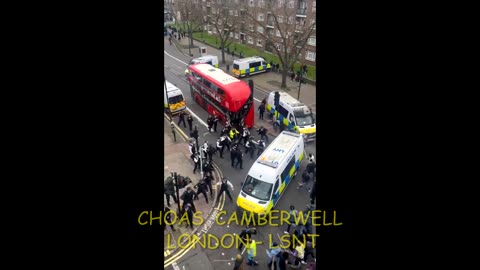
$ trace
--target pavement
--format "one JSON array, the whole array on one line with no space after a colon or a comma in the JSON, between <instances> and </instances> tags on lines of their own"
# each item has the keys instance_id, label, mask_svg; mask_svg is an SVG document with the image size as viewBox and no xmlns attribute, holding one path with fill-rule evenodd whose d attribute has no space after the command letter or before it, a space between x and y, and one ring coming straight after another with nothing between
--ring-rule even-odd
<instances>
[{"instance_id":1,"label":"pavement","mask_svg":"<svg viewBox=\"0 0 480 270\"><path fill-rule=\"evenodd\" d=\"M200 181L201 175L198 169L195 174L193 173L194 163L190 158L190 154L188 148L187 136L175 124L177 132L176 131L175 140L169 123L165 118L164 123L164 143L165 147L164 154L164 179L172 174L170 172L177 172L177 175L187 176L194 182L179 190L180 197L187 187L192 187ZM180 250L179 244L184 247L189 239L184 237L182 243L177 243L176 240L183 234L191 235L196 233L198 236L203 225L198 226L194 225L192 230L189 226L174 224L175 231L172 231L171 226L166 226L164 233L165 239L171 239L170 243L166 240L164 243L164 255L166 259ZM214 184L216 184L221 174L219 168L214 163L215 170L214 175L214 179L212 183L214 194L213 199L209 199L209 204L207 204L202 194L199 195L199 199L194 202L197 212L200 212L205 221L212 213L216 200L216 188ZM178 205L170 197L171 210L178 212ZM166 197L164 194L164 205L167 205ZM208 267L205 269L212 269L212 267ZM211 195L207 193L208 197Z\"/></svg>"},{"instance_id":2,"label":"pavement","mask_svg":"<svg viewBox=\"0 0 480 270\"><path fill-rule=\"evenodd\" d=\"M231 53L227 54L225 50L225 64L222 63L222 55L221 50L196 40L193 41L194 47L189 50L193 56L189 56L189 51L188 47L189 39L187 36L179 41L172 38L173 46L177 47L181 53L193 59L201 56L199 47L207 47L207 55L216 55L219 60L219 68L223 69L229 74L233 65L233 59L241 57L238 54L232 57ZM304 103L311 108L312 112L316 113L316 93L317 89L316 85L308 84L301 84L300 88L298 82L292 82L287 75L287 87L286 92L290 94L290 95ZM254 87L266 93L280 90L281 82L282 78L280 73L272 72L261 73L242 80L248 81L251 78L254 82ZM230 70L226 70L227 65L229 66ZM300 96L298 94L300 90Z\"/></svg>"}]
</instances>

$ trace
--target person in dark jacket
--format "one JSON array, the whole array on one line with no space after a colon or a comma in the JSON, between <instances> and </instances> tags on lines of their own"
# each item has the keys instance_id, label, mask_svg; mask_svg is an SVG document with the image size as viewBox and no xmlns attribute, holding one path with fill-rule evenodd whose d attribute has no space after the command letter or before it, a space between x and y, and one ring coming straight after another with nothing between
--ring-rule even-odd
<instances>
[{"instance_id":1,"label":"person in dark jacket","mask_svg":"<svg viewBox=\"0 0 480 270\"><path fill-rule=\"evenodd\" d=\"M232 203L233 201L232 197L228 188L230 187L232 191L234 191L234 187L232 183L225 178L227 177L223 177L222 181L221 181L216 184L221 186L220 187L219 192L217 196L217 202L224 191L225 192L229 198Z\"/></svg>"},{"instance_id":2,"label":"person in dark jacket","mask_svg":"<svg viewBox=\"0 0 480 270\"><path fill-rule=\"evenodd\" d=\"M183 209L183 213L186 213L187 215L188 220L187 221L186 227L188 227L189 224L190 226L190 228L193 229L193 215L195 211L193 207L193 204L187 203L185 204L184 202Z\"/></svg>"},{"instance_id":3,"label":"person in dark jacket","mask_svg":"<svg viewBox=\"0 0 480 270\"><path fill-rule=\"evenodd\" d=\"M197 126L195 125L193 130L191 136L192 137L194 138L197 145L198 145L198 139L199 135L198 133Z\"/></svg>"},{"instance_id":4,"label":"person in dark jacket","mask_svg":"<svg viewBox=\"0 0 480 270\"><path fill-rule=\"evenodd\" d=\"M263 120L264 119L263 117L265 110L265 104L263 103L261 103L258 108L259 114L259 119Z\"/></svg>"},{"instance_id":5,"label":"person in dark jacket","mask_svg":"<svg viewBox=\"0 0 480 270\"><path fill-rule=\"evenodd\" d=\"M185 112L183 111L181 111L178 116L179 118L177 125L180 126L180 123L184 122L183 123L185 129L186 127L185 119L184 115L185 117Z\"/></svg>"},{"instance_id":6,"label":"person in dark jacket","mask_svg":"<svg viewBox=\"0 0 480 270\"><path fill-rule=\"evenodd\" d=\"M183 206L187 205L185 204L190 204L192 208L193 211L196 212L196 208L193 202L193 201L195 194L191 187L189 186L184 192L181 196L181 198L183 201Z\"/></svg>"},{"instance_id":7,"label":"person in dark jacket","mask_svg":"<svg viewBox=\"0 0 480 270\"><path fill-rule=\"evenodd\" d=\"M168 211L171 211L170 208L166 207L164 209L165 220L170 224L169 226L171 227L172 231L175 231L174 224L173 226L172 219L172 213ZM165 231L166 228L165 223L162 223L162 224L164 228Z\"/></svg>"},{"instance_id":8,"label":"person in dark jacket","mask_svg":"<svg viewBox=\"0 0 480 270\"><path fill-rule=\"evenodd\" d=\"M208 132L212 133L213 123L213 118L210 114L207 118Z\"/></svg>"},{"instance_id":9,"label":"person in dark jacket","mask_svg":"<svg viewBox=\"0 0 480 270\"><path fill-rule=\"evenodd\" d=\"M164 193L166 196L167 204L170 208L170 196L173 197L174 202L176 203L178 202L176 197L175 194L174 180L173 179L171 176L168 176L164 183Z\"/></svg>"},{"instance_id":10,"label":"person in dark jacket","mask_svg":"<svg viewBox=\"0 0 480 270\"><path fill-rule=\"evenodd\" d=\"M257 131L261 137L261 139L264 139L268 144L269 140L267 134L267 129L262 126L257 130Z\"/></svg>"},{"instance_id":11,"label":"person in dark jacket","mask_svg":"<svg viewBox=\"0 0 480 270\"><path fill-rule=\"evenodd\" d=\"M208 186L208 191L210 194L210 198L213 199L213 195L212 182L212 176L208 175L210 174L205 174L203 178L204 182L205 181L207 188Z\"/></svg>"},{"instance_id":12,"label":"person in dark jacket","mask_svg":"<svg viewBox=\"0 0 480 270\"><path fill-rule=\"evenodd\" d=\"M207 189L207 185L205 181L202 178L197 185L195 185L195 188L197 188L197 191L195 195L195 199L198 200L199 198L198 194L203 194L205 198L207 205L208 203L208 197L206 193Z\"/></svg>"},{"instance_id":13,"label":"person in dark jacket","mask_svg":"<svg viewBox=\"0 0 480 270\"><path fill-rule=\"evenodd\" d=\"M213 120L213 128L214 132L217 132L217 127L218 121L221 119L217 116L218 115L214 113Z\"/></svg>"},{"instance_id":14,"label":"person in dark jacket","mask_svg":"<svg viewBox=\"0 0 480 270\"><path fill-rule=\"evenodd\" d=\"M252 234L255 235L256 235L256 228L249 228L248 226L244 229L243 229L239 235L239 236L242 240L243 241L239 241L239 245L238 247L239 251L242 251L243 245L244 245L243 242L248 243L247 240L252 238Z\"/></svg>"},{"instance_id":15,"label":"person in dark jacket","mask_svg":"<svg viewBox=\"0 0 480 270\"><path fill-rule=\"evenodd\" d=\"M190 133L192 130L193 117L189 114L187 116L187 121L189 128Z\"/></svg>"}]
</instances>

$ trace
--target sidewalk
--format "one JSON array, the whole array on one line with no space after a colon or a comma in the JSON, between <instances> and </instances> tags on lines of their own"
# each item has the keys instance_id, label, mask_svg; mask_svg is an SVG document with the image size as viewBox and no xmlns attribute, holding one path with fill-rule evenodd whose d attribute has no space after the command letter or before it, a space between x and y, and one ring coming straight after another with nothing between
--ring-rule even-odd
<instances>
[{"instance_id":1,"label":"sidewalk","mask_svg":"<svg viewBox=\"0 0 480 270\"><path fill-rule=\"evenodd\" d=\"M170 125L168 121L164 118L164 143L165 147L164 154L164 179L171 175L171 171L184 176L188 177L194 182L179 190L180 197L187 187L192 187L199 182L201 176L199 170L194 174L193 171L194 166L193 162L190 158L190 154L188 148L188 144L177 129L176 136L176 143L174 140ZM170 226L166 225L164 232L165 239L167 239L167 235L171 233L171 241L170 246L175 248L173 249L167 249L167 241L164 242L165 257L173 253L178 247L178 243L176 241L180 235L185 234L190 235L195 234L202 225L198 226L194 225L192 230L189 225L187 229L185 226L185 222L182 225L174 224L175 231L172 231ZM210 193L206 193L209 198L209 204L207 204L202 194L199 195L199 199L194 201L197 212L202 212L202 217L207 220L216 202L216 190L214 186L214 193L213 200L210 199ZM173 198L170 198L170 209L178 212L178 204L173 201ZM214 179L212 182L212 187L218 179L216 174L214 171ZM164 194L164 205L167 205L166 197ZM181 240L188 241L185 237ZM182 206L182 202L180 199L180 203Z\"/></svg>"},{"instance_id":2,"label":"sidewalk","mask_svg":"<svg viewBox=\"0 0 480 270\"><path fill-rule=\"evenodd\" d=\"M281 82L281 77L280 73L270 72L255 75L243 80L253 79L255 87L265 92L278 91L280 90ZM227 54L225 50L225 64L222 64L221 50L195 40L193 42L195 47L190 49L193 56L192 59L200 56L199 46L207 47L207 54L217 56L219 60L219 68L225 69L228 64L231 72L233 64L233 59L239 59L238 55L232 58L231 53ZM316 113L316 95L317 89L315 85L307 84L301 84L299 100L311 108L312 112ZM189 39L187 36L180 41L172 39L173 44L187 57L189 54L188 45ZM290 77L287 75L287 92L297 100L299 88L299 83L290 81ZM165 38L168 45L168 37Z\"/></svg>"}]
</instances>

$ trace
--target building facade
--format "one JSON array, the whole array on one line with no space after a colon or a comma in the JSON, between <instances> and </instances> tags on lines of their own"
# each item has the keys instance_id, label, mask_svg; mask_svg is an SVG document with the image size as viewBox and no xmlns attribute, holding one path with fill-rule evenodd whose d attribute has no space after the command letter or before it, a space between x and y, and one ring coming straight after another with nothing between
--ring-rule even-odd
<instances>
[{"instance_id":1,"label":"building facade","mask_svg":"<svg viewBox=\"0 0 480 270\"><path fill-rule=\"evenodd\" d=\"M205 15L205 21L208 21L207 17L215 13L216 2L227 1L232 1L239 5L239 9L229 9L229 16L239 16L239 25L236 30L230 33L230 37L236 42L267 52L275 53L273 46L282 49L281 35L274 22L276 20L280 24L284 24L284 29L292 30L287 33L293 35L304 32L309 25L315 25L316 13L316 0L192 0L200 4ZM316 28L305 43L298 47L300 51L299 61L308 65L316 65ZM251 17L253 13L259 22L264 22L265 28L255 24L247 15L247 11ZM203 28L211 34L215 35L215 28L207 23Z\"/></svg>"}]
</instances>

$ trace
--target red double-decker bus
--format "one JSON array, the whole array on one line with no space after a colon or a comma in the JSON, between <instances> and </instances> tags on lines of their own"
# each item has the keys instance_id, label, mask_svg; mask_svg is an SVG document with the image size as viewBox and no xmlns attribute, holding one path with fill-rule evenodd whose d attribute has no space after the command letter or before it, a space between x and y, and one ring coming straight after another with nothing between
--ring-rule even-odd
<instances>
[{"instance_id":1,"label":"red double-decker bus","mask_svg":"<svg viewBox=\"0 0 480 270\"><path fill-rule=\"evenodd\" d=\"M254 121L254 109L253 94L248 84L238 79L231 76L219 69L207 64L195 64L188 67L189 71L188 79L192 98L211 115L216 114L220 116L223 124L228 120L234 126L245 124L249 128L253 127Z\"/></svg>"}]
</instances>

